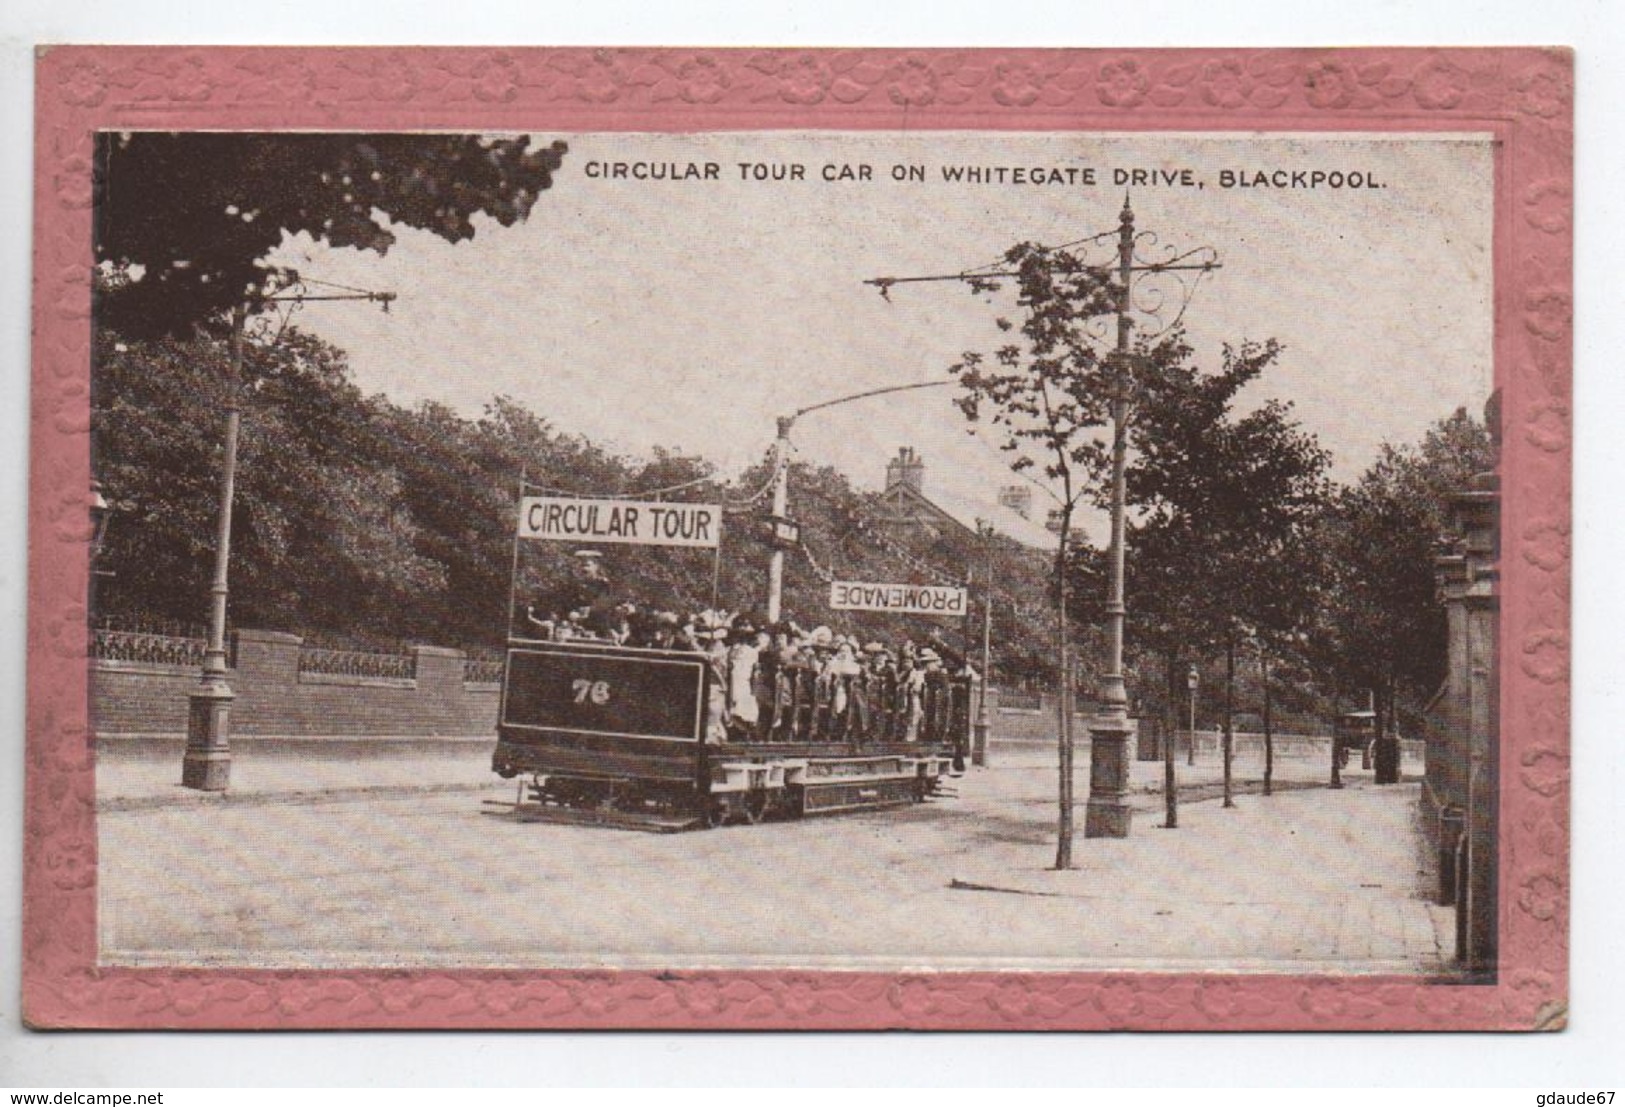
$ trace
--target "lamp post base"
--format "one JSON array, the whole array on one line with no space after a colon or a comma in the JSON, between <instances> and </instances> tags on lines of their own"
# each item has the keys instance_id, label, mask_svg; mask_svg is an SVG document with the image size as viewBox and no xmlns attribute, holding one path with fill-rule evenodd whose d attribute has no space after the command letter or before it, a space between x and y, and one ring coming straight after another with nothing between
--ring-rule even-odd
<instances>
[{"instance_id":1,"label":"lamp post base","mask_svg":"<svg viewBox=\"0 0 1625 1107\"><path fill-rule=\"evenodd\" d=\"M229 716L234 695L224 682L206 684L190 695L187 742L183 760L182 786L196 790L219 792L228 790L230 779Z\"/></svg>"},{"instance_id":2,"label":"lamp post base","mask_svg":"<svg viewBox=\"0 0 1625 1107\"><path fill-rule=\"evenodd\" d=\"M971 765L984 768L987 764L988 723L979 722L973 725L973 734L971 756Z\"/></svg>"},{"instance_id":3,"label":"lamp post base","mask_svg":"<svg viewBox=\"0 0 1625 1107\"><path fill-rule=\"evenodd\" d=\"M1125 716L1107 714L1095 717L1090 726L1090 794L1086 809L1085 838L1127 838L1131 831L1132 811L1127 802L1129 766L1128 755L1130 741L1136 734L1136 724Z\"/></svg>"}]
</instances>

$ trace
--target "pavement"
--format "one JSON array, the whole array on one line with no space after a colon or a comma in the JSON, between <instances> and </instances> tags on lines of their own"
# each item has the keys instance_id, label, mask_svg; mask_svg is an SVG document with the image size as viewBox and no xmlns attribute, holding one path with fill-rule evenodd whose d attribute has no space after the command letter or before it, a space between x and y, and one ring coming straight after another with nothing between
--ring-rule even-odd
<instances>
[{"instance_id":1,"label":"pavement","mask_svg":"<svg viewBox=\"0 0 1625 1107\"><path fill-rule=\"evenodd\" d=\"M286 803L314 803L423 794L497 791L511 796L514 787L494 776L489 765L494 739L423 741L296 739L240 739L233 747L229 789L225 792L202 792L180 786L182 741L102 742L97 751L97 809L108 813L210 805L270 805Z\"/></svg>"},{"instance_id":2,"label":"pavement","mask_svg":"<svg viewBox=\"0 0 1625 1107\"><path fill-rule=\"evenodd\" d=\"M1088 908L1086 929L1100 935L1128 935L1139 967L1277 971L1442 972L1453 941L1453 912L1427 902L1435 880L1419 823L1420 764L1406 763L1407 775L1399 785L1379 786L1355 758L1341 791L1328 790L1329 765L1299 758L1276 760L1272 796L1262 795L1262 759L1233 765L1233 807L1222 806L1222 764L1199 757L1197 766L1177 765L1180 798L1177 829L1166 828L1160 763L1135 763L1132 779L1133 830L1125 839L1083 839L1081 809L1071 870L1054 870L1053 844L1047 856L1035 852L1033 841L979 840L968 844L951 883L964 894L1069 901ZM1054 843L1055 782L1026 774L1008 758L988 771L991 785L965 800L978 810L978 823L1021 816L1032 831L1036 812L1045 812L1044 842Z\"/></svg>"},{"instance_id":3,"label":"pavement","mask_svg":"<svg viewBox=\"0 0 1625 1107\"><path fill-rule=\"evenodd\" d=\"M1277 758L1275 796L1260 796L1262 764L1237 760L1234 808L1217 799L1222 768L1213 757L1179 765L1179 829L1162 829L1161 762L1132 764L1133 833L1122 840L1083 837L1088 757L1080 749L1074 869L1054 872L1055 768L1051 750L992 746L991 762L955 782L955 795L912 807L669 836L581 827L525 825L480 815L484 799L513 800L517 789L490 774L488 742L447 743L432 751L404 744L335 756L243 741L234 754L231 792L215 796L179 788L179 752L104 750L98 761L103 957L116 962L296 966L363 964L913 967L1435 974L1444 971L1453 914L1425 902L1432 879L1416 821L1419 783L1380 787L1354 763L1342 792L1325 789L1320 759ZM193 856L200 834L233 843L227 866Z\"/></svg>"},{"instance_id":4,"label":"pavement","mask_svg":"<svg viewBox=\"0 0 1625 1107\"><path fill-rule=\"evenodd\" d=\"M128 811L215 804L305 803L420 794L494 791L511 796L516 786L501 781L490 772L491 738L425 740L252 738L238 741L233 748L229 790L215 794L181 787L181 740L102 741L97 752L97 808L103 811ZM1182 754L1176 763L1178 794L1188 803L1218 796L1222 793L1222 764L1215 756L1202 754L1192 767ZM1038 773L1055 762L1054 746L1028 741L1002 744L995 741L989 754L992 766ZM1139 812L1162 811L1163 762L1131 762L1130 802ZM1276 757L1272 780L1279 791L1320 786L1329 777L1329 765L1312 759ZM1262 791L1263 759L1238 757L1232 761L1233 789L1238 795ZM1088 744L1080 740L1076 751L1078 801L1087 795ZM1352 781L1367 777L1356 766L1344 774ZM1420 774L1420 765L1407 763L1407 771Z\"/></svg>"}]
</instances>

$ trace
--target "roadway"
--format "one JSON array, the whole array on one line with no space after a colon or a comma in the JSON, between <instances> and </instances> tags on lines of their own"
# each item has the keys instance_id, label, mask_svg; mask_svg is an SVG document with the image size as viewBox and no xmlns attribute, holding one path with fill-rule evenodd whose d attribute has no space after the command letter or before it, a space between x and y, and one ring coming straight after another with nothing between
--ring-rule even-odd
<instances>
[{"instance_id":1,"label":"roadway","mask_svg":"<svg viewBox=\"0 0 1625 1107\"><path fill-rule=\"evenodd\" d=\"M475 746L429 757L318 762L290 757L239 757L233 795L206 798L168 784L179 765L104 757L99 768L99 926L104 963L275 967L404 966L1134 969L1341 972L1437 972L1449 942L1450 912L1424 902L1431 879L1415 822L1416 783L1378 788L1356 768L1340 793L1319 788L1320 764L1278 759L1278 795L1242 795L1232 810L1211 799L1182 804L1179 830L1161 829L1160 764L1135 764L1135 831L1127 840L1087 840L1077 839L1075 871L1052 873L1054 805L1052 756L1040 750L995 751L995 764L958 781L959 795L908 808L668 835L511 821L490 815L485 800L512 799L515 788L482 772L486 748ZM1216 764L1178 768L1194 795L1212 796ZM1239 764L1242 787L1255 790L1258 766ZM1081 758L1079 798L1086 792L1087 758Z\"/></svg>"}]
</instances>

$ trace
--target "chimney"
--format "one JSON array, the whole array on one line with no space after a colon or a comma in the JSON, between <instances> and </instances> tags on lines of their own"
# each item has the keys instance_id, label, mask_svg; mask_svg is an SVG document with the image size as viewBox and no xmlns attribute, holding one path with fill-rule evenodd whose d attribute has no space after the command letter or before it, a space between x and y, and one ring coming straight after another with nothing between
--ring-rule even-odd
<instances>
[{"instance_id":1,"label":"chimney","mask_svg":"<svg viewBox=\"0 0 1625 1107\"><path fill-rule=\"evenodd\" d=\"M1031 519L1032 503L1032 488L1025 485L1012 485L1000 489L998 496L998 502L1004 507L1027 519Z\"/></svg>"},{"instance_id":2,"label":"chimney","mask_svg":"<svg viewBox=\"0 0 1625 1107\"><path fill-rule=\"evenodd\" d=\"M913 491L923 495L923 479L924 465L916 451L911 447L901 447L896 458L890 461L887 467L886 490L889 491L899 485L905 485Z\"/></svg>"}]
</instances>

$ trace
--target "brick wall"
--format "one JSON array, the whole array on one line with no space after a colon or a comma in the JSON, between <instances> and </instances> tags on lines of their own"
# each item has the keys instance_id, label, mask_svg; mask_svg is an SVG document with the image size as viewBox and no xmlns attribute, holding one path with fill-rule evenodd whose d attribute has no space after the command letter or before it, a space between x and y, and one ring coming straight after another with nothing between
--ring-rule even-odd
<instances>
[{"instance_id":1,"label":"brick wall","mask_svg":"<svg viewBox=\"0 0 1625 1107\"><path fill-rule=\"evenodd\" d=\"M408 679L346 676L299 672L300 637L267 631L239 630L235 662L226 679L235 694L231 723L233 736L289 736L469 737L494 735L499 694L496 684L464 684L464 656L460 651L419 646L414 651L414 676ZM185 734L189 693L198 686L197 668L129 662L93 661L91 671L91 719L98 738L138 735L181 736Z\"/></svg>"}]
</instances>

